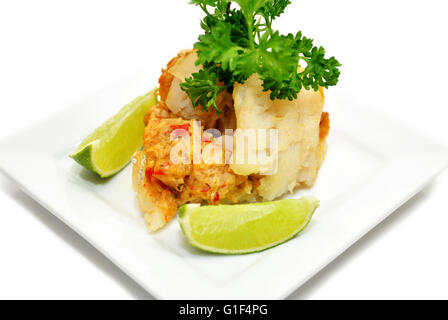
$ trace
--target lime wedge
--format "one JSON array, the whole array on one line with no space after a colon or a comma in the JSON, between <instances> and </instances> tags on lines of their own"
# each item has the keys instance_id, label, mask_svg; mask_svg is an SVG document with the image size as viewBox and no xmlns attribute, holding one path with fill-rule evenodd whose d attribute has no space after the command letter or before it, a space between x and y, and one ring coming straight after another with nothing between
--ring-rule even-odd
<instances>
[{"instance_id":1,"label":"lime wedge","mask_svg":"<svg viewBox=\"0 0 448 320\"><path fill-rule=\"evenodd\" d=\"M70 157L87 169L97 174L104 179L117 173L129 163L133 153L141 147L143 143L143 135L145 127L144 122L144 117L149 108L157 102L156 89L142 96L137 98L124 107L115 115L95 130L91 135L87 137Z\"/></svg>"},{"instance_id":2,"label":"lime wedge","mask_svg":"<svg viewBox=\"0 0 448 320\"><path fill-rule=\"evenodd\" d=\"M303 197L305 198L252 204L232 205L201 206L197 204L188 204L180 207L179 212L180 224L183 231L191 245L205 251L223 254L244 254L262 251L280 244L293 238L308 225L314 212L319 205L319 201L312 197Z\"/></svg>"}]
</instances>

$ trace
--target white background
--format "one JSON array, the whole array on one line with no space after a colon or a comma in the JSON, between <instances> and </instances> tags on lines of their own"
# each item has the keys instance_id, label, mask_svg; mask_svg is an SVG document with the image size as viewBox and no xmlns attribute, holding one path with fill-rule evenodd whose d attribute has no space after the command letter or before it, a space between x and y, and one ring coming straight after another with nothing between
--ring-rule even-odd
<instances>
[{"instance_id":1,"label":"white background","mask_svg":"<svg viewBox=\"0 0 448 320\"><path fill-rule=\"evenodd\" d=\"M0 0L0 140L91 93L138 70L152 61L160 62L160 68L181 49L191 47L198 35L200 10L187 4L187 0L141 1L60 0L48 1ZM422 133L448 146L448 104L446 96L448 86L447 1L379 0L375 1L343 0L295 1L276 26L284 32L294 32L300 29L343 63L343 73L338 90L400 119ZM448 207L447 202L448 170L292 296L297 299L432 298L448 298ZM82 239L18 189L10 182L0 175L0 298L147 299L149 295ZM70 118L66 128L70 131Z\"/></svg>"}]
</instances>

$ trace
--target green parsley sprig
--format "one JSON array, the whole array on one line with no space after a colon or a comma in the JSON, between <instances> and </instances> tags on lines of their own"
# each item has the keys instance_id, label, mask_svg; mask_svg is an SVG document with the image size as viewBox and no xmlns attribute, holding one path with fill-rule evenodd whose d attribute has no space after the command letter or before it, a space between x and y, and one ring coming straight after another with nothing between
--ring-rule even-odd
<instances>
[{"instance_id":1,"label":"green parsley sprig","mask_svg":"<svg viewBox=\"0 0 448 320\"><path fill-rule=\"evenodd\" d=\"M340 73L338 69L341 65L335 57L325 58L325 48L313 46L313 40L302 36L302 33L283 35L276 31L272 30L272 22L283 13L285 9L291 2L287 0L234 0L240 9L231 9L229 0L191 0L192 4L199 6L207 14L201 22L201 26L204 32L194 46L198 53L197 65L202 65L203 69L185 80L180 86L190 97L195 107L202 106L205 112L212 106L219 115L221 111L217 105L217 98L220 93L225 90L232 92L234 83L244 83L252 74L257 73L263 82L263 91L271 91L270 98L295 100L302 88L318 90L320 86L326 88L337 84ZM305 67L304 71L298 72L298 65Z\"/></svg>"}]
</instances>

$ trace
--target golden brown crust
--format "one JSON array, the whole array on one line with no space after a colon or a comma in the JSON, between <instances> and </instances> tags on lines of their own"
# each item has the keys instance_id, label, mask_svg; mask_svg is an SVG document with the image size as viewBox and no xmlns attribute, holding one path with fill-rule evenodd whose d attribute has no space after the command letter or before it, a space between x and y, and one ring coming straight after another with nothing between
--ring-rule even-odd
<instances>
[{"instance_id":1,"label":"golden brown crust","mask_svg":"<svg viewBox=\"0 0 448 320\"><path fill-rule=\"evenodd\" d=\"M179 60L181 58L186 55L186 51L184 50L180 52L179 52L177 56L171 59L168 63L166 69L162 69L162 73L159 79L159 93L161 100L162 101L166 101L174 76L169 72L168 72L170 68L172 68Z\"/></svg>"},{"instance_id":2,"label":"golden brown crust","mask_svg":"<svg viewBox=\"0 0 448 320\"><path fill-rule=\"evenodd\" d=\"M320 127L319 136L320 140L322 140L326 139L329 133L330 127L330 120L329 113L327 112L323 112L321 118L320 123Z\"/></svg>"}]
</instances>

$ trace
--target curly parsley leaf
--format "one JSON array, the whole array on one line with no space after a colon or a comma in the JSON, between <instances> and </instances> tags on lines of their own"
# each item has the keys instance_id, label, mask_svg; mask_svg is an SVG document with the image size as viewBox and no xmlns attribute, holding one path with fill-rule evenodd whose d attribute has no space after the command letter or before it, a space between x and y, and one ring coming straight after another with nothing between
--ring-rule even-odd
<instances>
[{"instance_id":1,"label":"curly parsley leaf","mask_svg":"<svg viewBox=\"0 0 448 320\"><path fill-rule=\"evenodd\" d=\"M205 33L199 37L199 41L194 46L198 54L197 64L202 65L203 69L185 80L181 87L189 95L195 106L202 106L205 111L212 107L220 114L217 104L217 96L224 90L232 91L234 83L244 83L252 74L257 73L263 83L263 91L270 91L270 99L296 99L301 88L317 90L321 87L327 88L337 84L340 73L338 68L342 65L334 57L326 58L324 48L313 46L313 40L302 36L302 33L282 35L277 31L272 30L272 21L283 13L291 1L287 0L238 0L232 1L238 5L240 9L231 9L229 0L192 0L191 3L199 6L207 14L201 23ZM299 65L305 67L299 70Z\"/></svg>"},{"instance_id":2,"label":"curly parsley leaf","mask_svg":"<svg viewBox=\"0 0 448 320\"><path fill-rule=\"evenodd\" d=\"M181 84L181 88L185 90L187 89L192 102L195 107L202 106L204 111L206 111L211 107L215 108L215 110L219 116L222 112L217 106L217 99L219 94L227 88L227 87L218 85L218 80L216 74L208 72L207 70L201 70L198 72L193 74L191 78L187 78L184 83Z\"/></svg>"},{"instance_id":3,"label":"curly parsley leaf","mask_svg":"<svg viewBox=\"0 0 448 320\"><path fill-rule=\"evenodd\" d=\"M223 22L218 22L210 32L200 36L199 41L195 46L198 51L198 57L197 64L203 65L212 62L218 62L224 70L228 70L233 62L233 60L238 58L240 53L244 50L244 48L233 42L231 37L232 27L230 24Z\"/></svg>"},{"instance_id":4,"label":"curly parsley leaf","mask_svg":"<svg viewBox=\"0 0 448 320\"><path fill-rule=\"evenodd\" d=\"M268 1L264 6L259 9L259 13L264 17L266 18L271 17L269 18L274 19L281 16L284 12L286 8L290 3L291 5L291 1L287 0L279 0L277 1Z\"/></svg>"}]
</instances>

